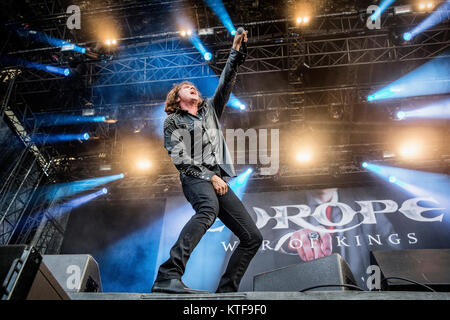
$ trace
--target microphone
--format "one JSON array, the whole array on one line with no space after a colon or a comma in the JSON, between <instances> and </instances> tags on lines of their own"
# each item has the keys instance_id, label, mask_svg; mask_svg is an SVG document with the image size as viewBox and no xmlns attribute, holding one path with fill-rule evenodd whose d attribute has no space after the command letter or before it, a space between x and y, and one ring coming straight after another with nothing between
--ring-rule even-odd
<instances>
[{"instance_id":1,"label":"microphone","mask_svg":"<svg viewBox=\"0 0 450 320\"><path fill-rule=\"evenodd\" d=\"M242 41L241 45L242 47L242 51L245 53L247 53L247 49L246 42ZM243 27L239 27L236 31L237 34L240 35L245 31Z\"/></svg>"}]
</instances>

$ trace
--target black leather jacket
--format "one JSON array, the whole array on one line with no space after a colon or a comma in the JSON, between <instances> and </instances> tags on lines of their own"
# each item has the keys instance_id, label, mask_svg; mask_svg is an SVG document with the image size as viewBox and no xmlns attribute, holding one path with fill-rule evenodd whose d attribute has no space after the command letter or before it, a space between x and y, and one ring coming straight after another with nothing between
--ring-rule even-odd
<instances>
[{"instance_id":1,"label":"black leather jacket","mask_svg":"<svg viewBox=\"0 0 450 320\"><path fill-rule=\"evenodd\" d=\"M181 176L184 175L195 177L209 181L215 173L220 176L236 177L232 159L224 138L219 121L226 103L229 99L231 92L236 80L238 66L245 62L246 54L232 48L228 59L220 77L218 86L213 96L204 100L200 106L196 116L193 115L184 110L179 109L174 113L168 115L164 122L164 145Z\"/></svg>"}]
</instances>

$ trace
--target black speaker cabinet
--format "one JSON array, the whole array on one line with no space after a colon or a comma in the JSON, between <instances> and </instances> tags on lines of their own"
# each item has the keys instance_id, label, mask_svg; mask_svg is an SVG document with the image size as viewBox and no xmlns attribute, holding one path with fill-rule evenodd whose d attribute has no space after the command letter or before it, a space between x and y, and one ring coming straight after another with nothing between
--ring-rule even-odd
<instances>
[{"instance_id":1,"label":"black speaker cabinet","mask_svg":"<svg viewBox=\"0 0 450 320\"><path fill-rule=\"evenodd\" d=\"M95 259L91 255L85 254L69 254L65 255L43 255L43 261L55 277L56 279L66 292L102 292L101 280L98 265Z\"/></svg>"},{"instance_id":2,"label":"black speaker cabinet","mask_svg":"<svg viewBox=\"0 0 450 320\"><path fill-rule=\"evenodd\" d=\"M372 265L378 265L381 272L381 278L392 278L381 282L381 289L391 291L427 291L427 289L416 284L403 280L393 278L403 278L427 285L437 291L450 292L450 249L410 249L412 250L376 251L370 251L370 260Z\"/></svg>"},{"instance_id":3,"label":"black speaker cabinet","mask_svg":"<svg viewBox=\"0 0 450 320\"><path fill-rule=\"evenodd\" d=\"M1 300L71 300L67 294L59 284L42 261L42 257L35 248L25 245L9 245L5 246L0 246L0 266Z\"/></svg>"},{"instance_id":4,"label":"black speaker cabinet","mask_svg":"<svg viewBox=\"0 0 450 320\"><path fill-rule=\"evenodd\" d=\"M341 285L346 284L355 285L355 279L348 265L339 254L332 254L332 255L311 261L292 265L260 274L254 276L253 283L253 291L263 291L286 292L293 291L297 292L310 287L321 285ZM346 290L350 290L346 287L335 287L332 286L313 289L317 291Z\"/></svg>"}]
</instances>

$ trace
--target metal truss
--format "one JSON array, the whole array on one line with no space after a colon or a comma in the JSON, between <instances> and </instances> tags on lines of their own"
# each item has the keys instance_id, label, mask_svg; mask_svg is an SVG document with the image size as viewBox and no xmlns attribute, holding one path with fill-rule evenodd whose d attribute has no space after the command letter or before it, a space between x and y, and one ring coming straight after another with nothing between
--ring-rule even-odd
<instances>
[{"instance_id":1,"label":"metal truss","mask_svg":"<svg viewBox=\"0 0 450 320\"><path fill-rule=\"evenodd\" d=\"M22 218L29 205L32 198L44 175L37 162L35 157L30 152L24 152L17 163L18 165L11 172L9 177L5 183L0 202L0 211L1 215L0 222L0 244L8 244L13 234L17 229Z\"/></svg>"},{"instance_id":2,"label":"metal truss","mask_svg":"<svg viewBox=\"0 0 450 320\"><path fill-rule=\"evenodd\" d=\"M7 244L20 234L21 230L21 222L29 218L29 215L34 213L32 204L38 188L45 177L50 177L52 166L51 156L46 152L41 149L33 142L32 137L39 127L39 123L34 119L33 114L26 104L19 108L12 108L10 104L10 94L18 72L17 70L4 71L3 76L7 73L8 89L2 104L4 115L4 120L9 122L10 126L24 144L23 150L16 150L19 154L16 162L6 179L1 186L0 209L0 244ZM31 124L31 131L27 130L25 123ZM2 120L1 125L6 125Z\"/></svg>"},{"instance_id":3,"label":"metal truss","mask_svg":"<svg viewBox=\"0 0 450 320\"><path fill-rule=\"evenodd\" d=\"M15 241L15 243L27 243L37 248L41 254L58 254L62 243L71 208L68 208L57 204L57 202L53 199L49 201L45 192L40 192L37 198L34 202L35 206L31 209L29 214L19 235Z\"/></svg>"},{"instance_id":4,"label":"metal truss","mask_svg":"<svg viewBox=\"0 0 450 320\"><path fill-rule=\"evenodd\" d=\"M445 53L450 47L449 29L436 29L422 32L420 43L395 44L389 33L380 33L355 36L309 40L299 37L286 37L285 42L254 45L249 45L249 52L246 62L240 69L239 75L243 76L253 74L280 72L291 72L297 69L300 61L307 63L310 69L365 65L409 61L427 60ZM152 91L151 86L162 82L173 82L185 79L190 80L217 76L223 68L229 49L218 49L215 53L217 57L213 64L209 65L205 63L198 52L191 50L176 50L153 54L144 51L136 56L119 56L113 60L102 64L96 63L88 63L89 74L84 78L84 82L94 89L118 86L129 86L139 93L155 98ZM19 81L18 94L32 94L42 92L47 92L61 85L62 77L33 70L23 70Z\"/></svg>"}]
</instances>

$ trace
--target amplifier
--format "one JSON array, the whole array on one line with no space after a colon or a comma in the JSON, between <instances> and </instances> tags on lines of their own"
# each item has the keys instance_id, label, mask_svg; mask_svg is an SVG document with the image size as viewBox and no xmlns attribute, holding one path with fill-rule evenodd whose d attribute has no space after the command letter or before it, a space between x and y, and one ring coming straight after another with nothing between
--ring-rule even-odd
<instances>
[{"instance_id":1,"label":"amplifier","mask_svg":"<svg viewBox=\"0 0 450 320\"><path fill-rule=\"evenodd\" d=\"M428 291L425 287L406 281L411 280L418 283L427 285L436 291L450 292L450 249L411 249L409 250L402 250L370 251L370 260L372 265L378 265L380 269L382 279L388 279L381 282L381 289L392 291ZM403 280L398 278L408 279Z\"/></svg>"},{"instance_id":2,"label":"amplifier","mask_svg":"<svg viewBox=\"0 0 450 320\"><path fill-rule=\"evenodd\" d=\"M332 254L332 255L311 261L288 266L256 275L254 277L253 285L254 291L273 291L277 292L298 291L315 286L324 285L342 285L346 284L355 285L355 279L348 265L339 254ZM318 291L323 290L327 291L334 290L350 290L344 286L330 286L321 288L311 289Z\"/></svg>"},{"instance_id":3,"label":"amplifier","mask_svg":"<svg viewBox=\"0 0 450 320\"><path fill-rule=\"evenodd\" d=\"M42 257L37 250L33 247L25 245L8 245L6 246L0 246L0 266L1 300L70 300L70 298L46 266L42 261Z\"/></svg>"},{"instance_id":4,"label":"amplifier","mask_svg":"<svg viewBox=\"0 0 450 320\"><path fill-rule=\"evenodd\" d=\"M102 292L101 280L98 265L95 259L90 254L69 254L65 255L43 255L43 261L48 268L52 273L56 279L66 292Z\"/></svg>"}]
</instances>

